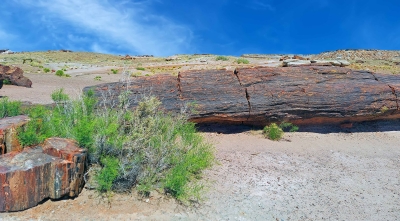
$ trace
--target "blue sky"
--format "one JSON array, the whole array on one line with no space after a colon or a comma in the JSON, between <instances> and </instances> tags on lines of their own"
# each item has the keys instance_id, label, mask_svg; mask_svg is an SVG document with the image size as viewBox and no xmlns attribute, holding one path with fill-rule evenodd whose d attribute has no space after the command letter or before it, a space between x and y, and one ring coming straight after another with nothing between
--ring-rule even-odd
<instances>
[{"instance_id":1,"label":"blue sky","mask_svg":"<svg viewBox=\"0 0 400 221\"><path fill-rule=\"evenodd\" d=\"M187 53L209 53L227 55L240 55L246 53L289 53L306 54L339 49L358 48L400 50L400 0L394 0L282 0L206 0L198 1L158 0L2 0L0 6L0 49L10 49L14 51L32 51L62 49L68 49L76 51L90 51L104 53L140 55L138 54L149 54L160 56Z\"/></svg>"}]
</instances>

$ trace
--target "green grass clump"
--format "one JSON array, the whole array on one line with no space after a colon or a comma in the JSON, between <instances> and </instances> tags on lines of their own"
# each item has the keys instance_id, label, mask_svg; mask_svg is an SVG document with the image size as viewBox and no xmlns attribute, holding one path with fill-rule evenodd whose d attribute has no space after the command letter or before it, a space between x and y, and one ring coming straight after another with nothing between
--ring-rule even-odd
<instances>
[{"instance_id":1,"label":"green grass clump","mask_svg":"<svg viewBox=\"0 0 400 221\"><path fill-rule=\"evenodd\" d=\"M219 60L223 61L227 61L230 59L228 57L224 56L217 56L216 59L216 61L220 61Z\"/></svg>"},{"instance_id":2,"label":"green grass clump","mask_svg":"<svg viewBox=\"0 0 400 221\"><path fill-rule=\"evenodd\" d=\"M137 67L136 70L146 71L145 70L145 68L143 67Z\"/></svg>"},{"instance_id":3,"label":"green grass clump","mask_svg":"<svg viewBox=\"0 0 400 221\"><path fill-rule=\"evenodd\" d=\"M56 75L61 77L66 75L65 74L63 70L57 70L55 74Z\"/></svg>"},{"instance_id":4,"label":"green grass clump","mask_svg":"<svg viewBox=\"0 0 400 221\"><path fill-rule=\"evenodd\" d=\"M118 70L116 69L111 69L111 70L113 74L117 74L118 72Z\"/></svg>"},{"instance_id":5,"label":"green grass clump","mask_svg":"<svg viewBox=\"0 0 400 221\"><path fill-rule=\"evenodd\" d=\"M21 114L21 102L19 101L11 101L7 98L1 98L0 101L0 118L16 116Z\"/></svg>"},{"instance_id":6,"label":"green grass clump","mask_svg":"<svg viewBox=\"0 0 400 221\"><path fill-rule=\"evenodd\" d=\"M41 143L48 137L59 137L75 139L80 146L89 150L89 159L91 164L101 166L101 170L94 177L98 184L97 189L101 192L115 191L120 192L128 192L135 186L140 193L147 194L153 190L161 190L175 197L183 202L198 199L202 186L197 181L201 176L201 171L211 166L214 161L214 151L213 146L204 141L203 137L196 132L195 124L188 122L185 114L173 115L165 114L160 106L161 102L153 97L147 97L142 99L132 111L131 107L130 92L124 92L120 94L115 108L108 108L106 100L98 103L93 91L89 91L81 98L77 100L71 100L61 89L56 91L51 95L56 105L51 107L37 106L28 110L31 120L23 127L18 130L18 137L22 146L29 146Z\"/></svg>"},{"instance_id":7,"label":"green grass clump","mask_svg":"<svg viewBox=\"0 0 400 221\"><path fill-rule=\"evenodd\" d=\"M279 140L283 137L284 133L284 129L285 130L289 129L290 132L295 132L299 130L298 126L296 126L290 123L286 122L282 122L279 126L275 123L270 124L269 126L264 127L263 132L264 136L268 138L268 139L275 140L273 141Z\"/></svg>"},{"instance_id":8,"label":"green grass clump","mask_svg":"<svg viewBox=\"0 0 400 221\"><path fill-rule=\"evenodd\" d=\"M235 61L239 64L249 64L250 62L248 60L243 58L240 58Z\"/></svg>"},{"instance_id":9,"label":"green grass clump","mask_svg":"<svg viewBox=\"0 0 400 221\"><path fill-rule=\"evenodd\" d=\"M43 70L45 73L49 73L51 70L49 68L45 68Z\"/></svg>"}]
</instances>

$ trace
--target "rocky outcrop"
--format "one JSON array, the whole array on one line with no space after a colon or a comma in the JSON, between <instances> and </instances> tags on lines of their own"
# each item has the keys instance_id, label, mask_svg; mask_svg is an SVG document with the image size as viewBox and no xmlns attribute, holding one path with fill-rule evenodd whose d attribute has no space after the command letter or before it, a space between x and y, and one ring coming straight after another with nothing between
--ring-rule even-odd
<instances>
[{"instance_id":1,"label":"rocky outcrop","mask_svg":"<svg viewBox=\"0 0 400 221\"><path fill-rule=\"evenodd\" d=\"M144 94L151 94L158 97L167 111L178 112L190 103L196 110L190 114L190 119L195 122L219 122L235 124L265 125L271 122L288 121L298 124L317 124L332 123L337 124L348 122L400 118L399 100L400 96L400 77L393 75L386 75L363 71L354 71L343 67L323 66L301 66L274 68L267 67L249 68L239 68L234 71L222 70L205 70L181 72L177 78L172 76L158 76L138 78L128 85L121 83L115 83L105 84L93 87L97 96L111 95L108 100L109 105L118 103L118 96L120 92L129 89L131 93L131 107L135 107L137 98Z\"/></svg>"},{"instance_id":2,"label":"rocky outcrop","mask_svg":"<svg viewBox=\"0 0 400 221\"><path fill-rule=\"evenodd\" d=\"M364 50L366 49L354 50L349 49L347 50L338 50L334 51L324 52L320 54L312 56L312 59L323 60L341 59L350 60L386 60L390 61L396 58L400 58L400 51L396 51L376 50Z\"/></svg>"},{"instance_id":3,"label":"rocky outcrop","mask_svg":"<svg viewBox=\"0 0 400 221\"><path fill-rule=\"evenodd\" d=\"M86 167L86 162L87 154L86 150L79 148L74 141L66 139L56 138L50 138L45 141L43 145L30 148L26 148L20 152L13 152L0 156L0 212L18 211L30 208L37 205L40 202L48 198L55 199L59 199L65 196L73 197L78 196L84 183L83 177Z\"/></svg>"},{"instance_id":4,"label":"rocky outcrop","mask_svg":"<svg viewBox=\"0 0 400 221\"><path fill-rule=\"evenodd\" d=\"M21 68L17 67L5 66L0 64L0 81L7 80L12 83L11 84L19 86L27 87L31 87L32 85L32 81L29 79L23 76L23 71Z\"/></svg>"},{"instance_id":5,"label":"rocky outcrop","mask_svg":"<svg viewBox=\"0 0 400 221\"><path fill-rule=\"evenodd\" d=\"M18 128L26 124L29 120L28 116L20 115L22 116L10 117L0 119L0 155L14 151L19 151L22 149L17 138L17 128Z\"/></svg>"}]
</instances>

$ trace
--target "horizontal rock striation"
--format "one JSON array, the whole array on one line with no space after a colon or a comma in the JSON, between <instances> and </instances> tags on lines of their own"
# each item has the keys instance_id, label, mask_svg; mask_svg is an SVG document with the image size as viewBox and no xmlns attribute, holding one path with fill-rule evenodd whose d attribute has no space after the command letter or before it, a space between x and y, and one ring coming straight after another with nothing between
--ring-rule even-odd
<instances>
[{"instance_id":1,"label":"horizontal rock striation","mask_svg":"<svg viewBox=\"0 0 400 221\"><path fill-rule=\"evenodd\" d=\"M18 211L30 208L37 205L40 202L48 198L55 199L59 199L65 196L73 197L77 196L80 192L84 183L83 177L86 167L86 162L87 154L86 150L79 148L74 141L66 139L56 138L50 138L45 141L43 145L25 149L20 152L16 151L0 156L0 212Z\"/></svg>"},{"instance_id":2,"label":"horizontal rock striation","mask_svg":"<svg viewBox=\"0 0 400 221\"><path fill-rule=\"evenodd\" d=\"M305 124L336 124L363 121L400 118L399 100L400 96L400 77L395 75L386 75L363 71L356 71L342 67L322 66L311 66L307 66L274 68L270 67L239 68L234 71L222 70L205 70L181 72L178 77L161 75L149 77L140 77L129 83L112 83L84 88L85 92L92 88L99 97L108 94L107 105L114 106L118 103L118 95L124 91L130 91L130 107L135 107L137 99L146 92L158 97L167 111L179 112L190 104L195 109L190 116L191 121L200 123L205 122L214 122L236 124L259 125L265 125L271 122L289 121L300 125Z\"/></svg>"}]
</instances>

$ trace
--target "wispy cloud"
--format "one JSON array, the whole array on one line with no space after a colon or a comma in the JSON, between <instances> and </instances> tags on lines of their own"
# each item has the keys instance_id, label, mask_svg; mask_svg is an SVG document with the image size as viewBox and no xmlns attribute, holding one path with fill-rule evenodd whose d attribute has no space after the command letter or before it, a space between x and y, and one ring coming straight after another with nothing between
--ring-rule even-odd
<instances>
[{"instance_id":1,"label":"wispy cloud","mask_svg":"<svg viewBox=\"0 0 400 221\"><path fill-rule=\"evenodd\" d=\"M190 42L192 38L191 30L187 27L173 22L166 18L152 13L149 6L153 1L142 1L138 2L102 0L54 0L50 1L44 0L14 0L22 6L31 8L40 19L40 25L65 34L65 40L71 42L71 46L74 41L85 42L89 44L91 49L99 52L120 51L126 51L132 53L162 55L168 55L190 51ZM87 40L86 36L91 36L90 40ZM64 43L68 46L68 42Z\"/></svg>"},{"instance_id":2,"label":"wispy cloud","mask_svg":"<svg viewBox=\"0 0 400 221\"><path fill-rule=\"evenodd\" d=\"M250 1L247 6L248 7L255 10L263 10L274 11L277 9L271 5L272 4L267 3L264 1L256 0L252 0L254 1Z\"/></svg>"}]
</instances>

